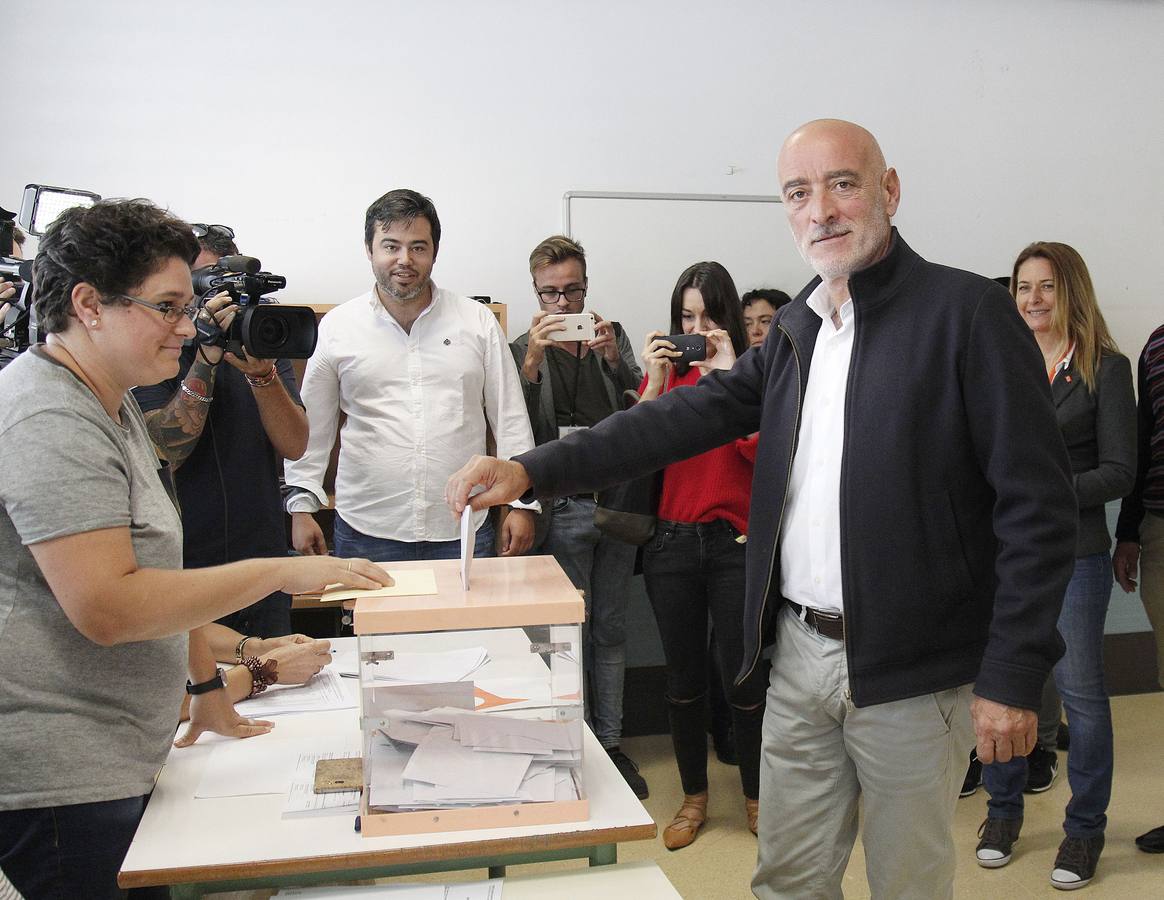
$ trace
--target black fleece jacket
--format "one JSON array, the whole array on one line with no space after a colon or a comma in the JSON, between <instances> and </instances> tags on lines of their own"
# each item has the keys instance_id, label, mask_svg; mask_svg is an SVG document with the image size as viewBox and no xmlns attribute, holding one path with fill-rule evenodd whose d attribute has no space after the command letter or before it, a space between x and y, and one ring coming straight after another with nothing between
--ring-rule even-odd
<instances>
[{"instance_id":1,"label":"black fleece jacket","mask_svg":"<svg viewBox=\"0 0 1164 900\"><path fill-rule=\"evenodd\" d=\"M860 707L925 694L974 681L979 696L1017 707L1038 709L1044 680L1064 648L1055 625L1074 562L1077 509L1068 460L1037 345L1005 289L986 278L927 262L909 248L895 231L888 256L849 279L856 328L847 390L840 495L842 580L851 698ZM515 458L526 467L538 497L597 490L759 430L749 529L744 660L737 681L749 672L772 637L774 616L781 604L778 542L801 411L820 319L804 302L820 280L815 278L792 303L779 310L764 346L744 353L731 371L718 373Z\"/></svg>"}]
</instances>

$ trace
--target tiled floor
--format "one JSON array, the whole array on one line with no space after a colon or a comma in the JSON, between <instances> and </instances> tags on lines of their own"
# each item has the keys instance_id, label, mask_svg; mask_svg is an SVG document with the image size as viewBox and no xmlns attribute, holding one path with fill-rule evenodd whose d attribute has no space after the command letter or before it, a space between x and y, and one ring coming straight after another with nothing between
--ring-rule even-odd
<instances>
[{"instance_id":1,"label":"tiled floor","mask_svg":"<svg viewBox=\"0 0 1164 900\"><path fill-rule=\"evenodd\" d=\"M1137 850L1131 841L1137 835L1164 822L1164 692L1113 699L1116 740L1116 771L1106 845L1096 880L1075 896L1122 900L1164 897L1164 855L1148 855ZM712 754L710 764L710 819L694 845L674 853L666 851L660 839L620 846L619 861L654 859L685 899L742 900L752 897L748 884L755 856L755 838L747 831L737 771L718 763ZM984 791L958 802L955 826L959 855L955 896L961 900L1002 897L1018 898L1063 896L1047 882L1061 832L1062 810L1069 796L1064 754L1060 754L1060 775L1051 791L1028 797L1023 834L1011 865L999 870L982 870L973 860L977 829L986 812ZM667 736L627 739L623 748L638 762L652 790L645 805L662 830L682 799ZM846 898L869 898L861 842L857 843L844 880ZM216 896L252 900L268 896L264 893ZM543 867L569 868L585 864L577 861L549 864ZM486 877L483 871L465 873L464 880ZM426 880L452 880L453 876L443 875ZM510 872L528 871L529 867L513 867Z\"/></svg>"}]
</instances>

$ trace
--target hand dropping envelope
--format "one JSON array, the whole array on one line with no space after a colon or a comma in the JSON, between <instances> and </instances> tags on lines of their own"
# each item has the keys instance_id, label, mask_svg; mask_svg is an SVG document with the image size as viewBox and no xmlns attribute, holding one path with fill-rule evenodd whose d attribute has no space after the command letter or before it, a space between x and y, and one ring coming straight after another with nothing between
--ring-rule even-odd
<instances>
[{"instance_id":1,"label":"hand dropping envelope","mask_svg":"<svg viewBox=\"0 0 1164 900\"><path fill-rule=\"evenodd\" d=\"M460 564L460 572L463 589L468 591L470 586L470 569L473 558L474 547L476 535L473 525L473 509L466 504L461 516L460 540L461 544Z\"/></svg>"}]
</instances>

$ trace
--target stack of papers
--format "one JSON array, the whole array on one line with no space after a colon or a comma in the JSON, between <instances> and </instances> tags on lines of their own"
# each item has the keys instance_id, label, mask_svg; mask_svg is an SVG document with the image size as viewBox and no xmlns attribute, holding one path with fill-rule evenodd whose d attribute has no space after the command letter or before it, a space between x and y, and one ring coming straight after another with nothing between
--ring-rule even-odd
<instances>
[{"instance_id":1,"label":"stack of papers","mask_svg":"<svg viewBox=\"0 0 1164 900\"><path fill-rule=\"evenodd\" d=\"M579 793L576 775L581 765L581 722L546 721L481 714L453 708L442 708L419 712L393 710L384 715L387 723L372 746L369 806L384 811L452 808L499 804L578 799Z\"/></svg>"}]
</instances>

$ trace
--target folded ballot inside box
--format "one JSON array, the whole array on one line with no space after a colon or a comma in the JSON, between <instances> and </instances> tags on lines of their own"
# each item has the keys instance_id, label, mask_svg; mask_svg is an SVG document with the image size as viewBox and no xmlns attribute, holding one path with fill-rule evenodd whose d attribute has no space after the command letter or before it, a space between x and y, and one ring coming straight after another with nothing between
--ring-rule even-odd
<instances>
[{"instance_id":1,"label":"folded ballot inside box","mask_svg":"<svg viewBox=\"0 0 1164 900\"><path fill-rule=\"evenodd\" d=\"M582 762L584 724L581 672L582 599L552 557L475 560L471 590L464 590L455 561L425 563L435 570L438 593L396 607L381 597L356 603L363 751L362 834L377 835L578 821L588 818Z\"/></svg>"}]
</instances>

